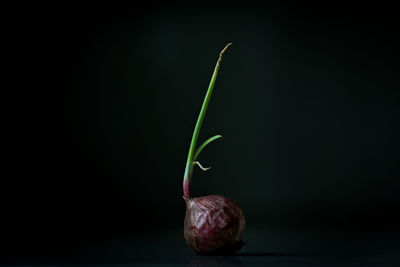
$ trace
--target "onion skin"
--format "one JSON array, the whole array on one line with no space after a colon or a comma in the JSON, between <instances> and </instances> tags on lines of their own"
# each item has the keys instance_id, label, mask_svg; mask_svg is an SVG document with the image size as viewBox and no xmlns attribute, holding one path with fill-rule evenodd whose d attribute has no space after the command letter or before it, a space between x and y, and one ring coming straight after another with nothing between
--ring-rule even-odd
<instances>
[{"instance_id":1,"label":"onion skin","mask_svg":"<svg viewBox=\"0 0 400 267\"><path fill-rule=\"evenodd\" d=\"M244 244L241 237L245 227L245 218L241 209L232 201L224 196L216 195L211 195L202 197L185 199L187 207L184 225L184 234L187 245L193 249L196 253L201 254L226 255L233 254L239 250Z\"/></svg>"}]
</instances>

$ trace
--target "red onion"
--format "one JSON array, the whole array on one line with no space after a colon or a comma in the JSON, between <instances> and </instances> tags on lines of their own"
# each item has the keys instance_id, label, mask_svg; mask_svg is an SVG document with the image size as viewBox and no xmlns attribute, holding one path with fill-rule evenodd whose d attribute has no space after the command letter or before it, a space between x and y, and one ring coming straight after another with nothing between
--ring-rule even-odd
<instances>
[{"instance_id":1,"label":"red onion","mask_svg":"<svg viewBox=\"0 0 400 267\"><path fill-rule=\"evenodd\" d=\"M203 168L196 159L199 154L206 145L215 140L222 137L221 135L214 136L208 139L195 150L198 137L200 130L212 92L220 65L223 54L231 44L228 44L221 52L212 76L195 128L192 138L188 155L183 183L184 198L186 202L187 209L184 224L184 235L187 243L197 254L232 254L239 250L244 244L241 237L245 226L245 218L241 209L232 201L224 196L216 195L212 195L196 198L190 198L190 182L193 172L194 165L198 165L204 171L210 168Z\"/></svg>"},{"instance_id":2,"label":"red onion","mask_svg":"<svg viewBox=\"0 0 400 267\"><path fill-rule=\"evenodd\" d=\"M186 242L194 251L200 254L230 254L234 253L240 249L244 243L241 238L245 225L245 218L241 209L236 204L226 197L218 195L207 196L185 200L187 208L184 224L184 231Z\"/></svg>"}]
</instances>

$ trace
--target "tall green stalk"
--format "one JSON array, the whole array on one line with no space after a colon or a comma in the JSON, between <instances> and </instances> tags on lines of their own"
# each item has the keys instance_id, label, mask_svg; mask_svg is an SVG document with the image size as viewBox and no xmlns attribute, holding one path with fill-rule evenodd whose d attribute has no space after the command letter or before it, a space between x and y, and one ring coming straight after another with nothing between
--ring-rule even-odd
<instances>
[{"instance_id":1,"label":"tall green stalk","mask_svg":"<svg viewBox=\"0 0 400 267\"><path fill-rule=\"evenodd\" d=\"M217 135L212 137L207 140L201 145L196 150L196 146L201 127L205 116L206 112L212 93L220 65L221 60L224 53L231 44L230 42L220 53L219 58L216 65L205 97L196 123L191 142L188 154L184 176L183 184L184 198L189 200L190 196L190 182L193 171L193 168L195 164L195 160L201 151L206 145L223 136Z\"/></svg>"}]
</instances>

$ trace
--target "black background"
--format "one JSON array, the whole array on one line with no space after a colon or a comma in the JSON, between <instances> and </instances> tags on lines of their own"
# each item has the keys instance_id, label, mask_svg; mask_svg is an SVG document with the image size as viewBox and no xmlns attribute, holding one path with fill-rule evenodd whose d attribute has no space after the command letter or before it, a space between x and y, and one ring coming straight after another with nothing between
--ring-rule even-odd
<instances>
[{"instance_id":1,"label":"black background","mask_svg":"<svg viewBox=\"0 0 400 267\"><path fill-rule=\"evenodd\" d=\"M213 167L206 174L196 168L192 184L192 195L221 194L234 200L245 212L248 231L309 231L365 233L398 231L399 193L399 49L397 15L393 6L286 3L282 4L237 5L233 3L206 6L197 4L105 5L81 6L77 5L53 6L46 16L38 16L45 34L36 39L45 56L46 73L38 76L43 82L31 85L40 89L26 127L31 137L18 160L23 163L17 173L29 173L29 177L14 176L15 191L7 206L12 213L9 227L5 229L11 259L44 260L53 256L54 261L68 261L68 256L55 257L57 251L67 251L80 246L87 247L118 237L125 237L132 242L151 235L153 244L166 241L160 236L176 231L186 254L182 233L185 206L182 197L182 181L188 147L196 119L220 50L229 42L234 42L226 53L200 136L201 141L215 134L223 134L223 138L210 145L200 156L201 164Z\"/></svg>"}]
</instances>

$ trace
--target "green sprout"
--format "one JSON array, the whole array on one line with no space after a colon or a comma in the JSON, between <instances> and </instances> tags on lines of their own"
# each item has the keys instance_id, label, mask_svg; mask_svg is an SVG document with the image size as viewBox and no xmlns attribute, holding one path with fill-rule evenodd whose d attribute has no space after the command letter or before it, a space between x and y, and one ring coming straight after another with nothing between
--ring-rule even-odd
<instances>
[{"instance_id":1,"label":"green sprout","mask_svg":"<svg viewBox=\"0 0 400 267\"><path fill-rule=\"evenodd\" d=\"M190 196L190 182L193 171L194 165L198 165L202 170L207 170L210 168L205 168L198 162L196 160L200 153L207 145L213 141L222 137L221 135L216 135L204 141L196 150L196 146L199 134L206 112L212 93L218 72L222 58L223 54L232 43L229 43L220 53L219 58L217 62L205 97L197 120L191 141L186 164L183 183L184 198L189 200Z\"/></svg>"}]
</instances>

